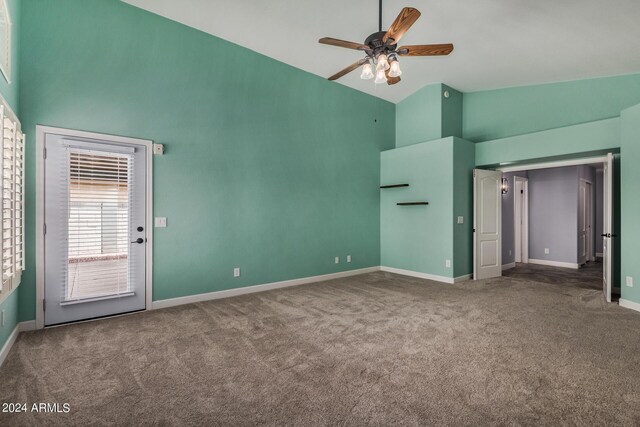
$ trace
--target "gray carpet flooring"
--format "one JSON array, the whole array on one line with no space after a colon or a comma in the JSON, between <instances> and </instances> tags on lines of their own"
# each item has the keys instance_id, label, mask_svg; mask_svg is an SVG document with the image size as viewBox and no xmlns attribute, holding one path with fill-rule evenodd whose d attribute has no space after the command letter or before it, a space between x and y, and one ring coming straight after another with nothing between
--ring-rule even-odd
<instances>
[{"instance_id":1,"label":"gray carpet flooring","mask_svg":"<svg viewBox=\"0 0 640 427\"><path fill-rule=\"evenodd\" d=\"M381 272L347 278L21 334L0 371L0 402L70 403L70 414L0 413L0 425L84 425L449 425L640 425L640 313L604 303L600 290L508 277L449 285Z\"/></svg>"}]
</instances>

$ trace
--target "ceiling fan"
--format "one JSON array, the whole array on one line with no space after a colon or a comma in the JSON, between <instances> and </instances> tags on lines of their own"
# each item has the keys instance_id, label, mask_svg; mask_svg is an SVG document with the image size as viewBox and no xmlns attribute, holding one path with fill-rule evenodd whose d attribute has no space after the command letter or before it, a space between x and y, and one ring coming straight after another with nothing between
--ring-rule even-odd
<instances>
[{"instance_id":1,"label":"ceiling fan","mask_svg":"<svg viewBox=\"0 0 640 427\"><path fill-rule=\"evenodd\" d=\"M379 31L368 36L362 44L328 37L319 39L319 43L357 50L365 52L365 57L328 78L328 80L335 80L347 74L364 65L361 75L362 79L367 80L375 77L375 83L385 83L393 85L399 82L401 73L398 56L438 56L450 54L453 50L453 44L411 45L398 47L397 43L411 26L415 23L421 14L416 8L404 7L387 31L382 31L382 0L379 0ZM376 65L374 76L372 63Z\"/></svg>"}]
</instances>

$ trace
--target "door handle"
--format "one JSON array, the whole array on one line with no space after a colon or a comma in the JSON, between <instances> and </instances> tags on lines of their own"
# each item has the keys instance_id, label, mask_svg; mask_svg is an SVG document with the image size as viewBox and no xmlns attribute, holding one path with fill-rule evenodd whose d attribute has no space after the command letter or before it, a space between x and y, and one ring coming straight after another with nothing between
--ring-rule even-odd
<instances>
[{"instance_id":1,"label":"door handle","mask_svg":"<svg viewBox=\"0 0 640 427\"><path fill-rule=\"evenodd\" d=\"M144 243L144 239L142 238L137 238L136 240L131 242L132 244L135 243L140 244Z\"/></svg>"}]
</instances>

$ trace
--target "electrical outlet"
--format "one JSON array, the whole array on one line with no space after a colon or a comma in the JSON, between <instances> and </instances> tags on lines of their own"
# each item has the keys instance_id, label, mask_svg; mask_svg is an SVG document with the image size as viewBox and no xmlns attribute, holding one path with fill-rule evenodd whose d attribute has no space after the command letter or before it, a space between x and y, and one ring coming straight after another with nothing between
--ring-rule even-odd
<instances>
[{"instance_id":1,"label":"electrical outlet","mask_svg":"<svg viewBox=\"0 0 640 427\"><path fill-rule=\"evenodd\" d=\"M464 219L463 216L458 216L457 219L457 224L462 224L464 223Z\"/></svg>"},{"instance_id":2,"label":"electrical outlet","mask_svg":"<svg viewBox=\"0 0 640 427\"><path fill-rule=\"evenodd\" d=\"M626 286L629 287L633 287L633 277L631 276L626 276Z\"/></svg>"},{"instance_id":3,"label":"electrical outlet","mask_svg":"<svg viewBox=\"0 0 640 427\"><path fill-rule=\"evenodd\" d=\"M446 259L448 260L445 261L445 267L447 268L451 268L451 260Z\"/></svg>"},{"instance_id":4,"label":"electrical outlet","mask_svg":"<svg viewBox=\"0 0 640 427\"><path fill-rule=\"evenodd\" d=\"M346 260L347 263L349 263L353 260L352 259L351 255L347 255Z\"/></svg>"},{"instance_id":5,"label":"electrical outlet","mask_svg":"<svg viewBox=\"0 0 640 427\"><path fill-rule=\"evenodd\" d=\"M335 257L335 264L339 264L340 260L340 259L339 257Z\"/></svg>"},{"instance_id":6,"label":"electrical outlet","mask_svg":"<svg viewBox=\"0 0 640 427\"><path fill-rule=\"evenodd\" d=\"M550 252L549 248L545 248L544 251L545 254L549 254Z\"/></svg>"},{"instance_id":7,"label":"electrical outlet","mask_svg":"<svg viewBox=\"0 0 640 427\"><path fill-rule=\"evenodd\" d=\"M241 273L240 274L240 269L241 268L238 267L234 268L233 272L233 276L236 277L240 277Z\"/></svg>"},{"instance_id":8,"label":"electrical outlet","mask_svg":"<svg viewBox=\"0 0 640 427\"><path fill-rule=\"evenodd\" d=\"M155 227L158 228L166 228L167 226L167 218L165 217L155 217Z\"/></svg>"}]
</instances>

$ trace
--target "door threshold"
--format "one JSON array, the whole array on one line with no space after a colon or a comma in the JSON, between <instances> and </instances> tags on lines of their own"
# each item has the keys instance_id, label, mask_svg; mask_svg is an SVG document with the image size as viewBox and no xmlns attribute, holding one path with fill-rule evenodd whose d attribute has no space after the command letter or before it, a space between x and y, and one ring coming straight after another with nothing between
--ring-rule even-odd
<instances>
[{"instance_id":1,"label":"door threshold","mask_svg":"<svg viewBox=\"0 0 640 427\"><path fill-rule=\"evenodd\" d=\"M44 329L76 324L89 322L111 318L126 316L139 313L146 311L147 308L128 312L107 315L94 317L86 319L77 320L66 322L58 323L50 325L44 325Z\"/></svg>"}]
</instances>

